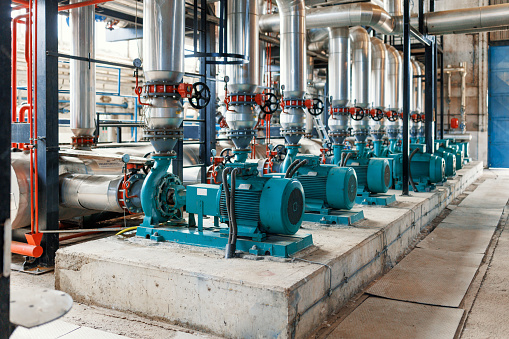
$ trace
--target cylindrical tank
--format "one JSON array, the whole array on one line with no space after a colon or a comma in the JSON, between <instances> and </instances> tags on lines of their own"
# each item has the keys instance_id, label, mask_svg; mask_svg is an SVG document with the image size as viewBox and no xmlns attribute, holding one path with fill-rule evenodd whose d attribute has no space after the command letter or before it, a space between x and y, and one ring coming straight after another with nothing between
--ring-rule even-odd
<instances>
[{"instance_id":1,"label":"cylindrical tank","mask_svg":"<svg viewBox=\"0 0 509 339\"><path fill-rule=\"evenodd\" d=\"M78 60L71 59L70 64L70 123L71 129L75 137L91 137L95 129L96 101L95 93L96 71L96 64ZM94 46L95 32L95 6L87 6L70 10L70 24L72 40L71 43L71 54L75 56L89 58L95 58L95 50ZM79 0L71 0L69 4L79 3Z\"/></svg>"}]
</instances>

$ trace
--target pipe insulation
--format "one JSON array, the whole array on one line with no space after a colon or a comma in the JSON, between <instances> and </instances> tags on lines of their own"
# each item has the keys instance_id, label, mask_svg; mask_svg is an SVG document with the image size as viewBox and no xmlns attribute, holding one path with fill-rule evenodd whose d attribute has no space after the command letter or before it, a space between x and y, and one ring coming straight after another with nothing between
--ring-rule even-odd
<instances>
[{"instance_id":1,"label":"pipe insulation","mask_svg":"<svg viewBox=\"0 0 509 339\"><path fill-rule=\"evenodd\" d=\"M279 9L278 26L281 21L280 38L280 49L281 71L280 81L282 88L284 85L284 99L303 99L306 92L306 84L307 74L306 64L307 48L306 37L307 33L306 24L306 12L304 0L277 0L277 4ZM287 143L293 145L298 144L304 132L306 114L303 107L290 107L280 114L280 123L282 127L282 133L285 137Z\"/></svg>"},{"instance_id":2,"label":"pipe insulation","mask_svg":"<svg viewBox=\"0 0 509 339\"><path fill-rule=\"evenodd\" d=\"M226 66L226 73L229 78L228 87L229 91L232 95L241 94L245 94L252 95L258 92L258 88L260 84L260 53L258 13L259 7L256 0L228 0L227 29L229 33L228 46L228 52L243 55L249 57L249 62L243 64L229 65ZM225 111L225 116L229 129L227 134L233 141L237 149L247 149L253 136L258 114L256 105L253 101L248 104L236 104L232 102L228 110Z\"/></svg>"},{"instance_id":3,"label":"pipe insulation","mask_svg":"<svg viewBox=\"0 0 509 339\"><path fill-rule=\"evenodd\" d=\"M95 99L96 64L84 61L71 59L70 64L70 127L75 137L92 137L95 128L96 97ZM94 46L95 32L95 6L87 6L70 10L70 24L72 40L71 45L71 54L76 56L89 58L95 58L95 50ZM79 3L79 0L71 0L69 4Z\"/></svg>"},{"instance_id":4,"label":"pipe insulation","mask_svg":"<svg viewBox=\"0 0 509 339\"><path fill-rule=\"evenodd\" d=\"M305 24L308 29L316 28L339 27L362 26L369 26L383 34L395 34L395 26L393 18L381 7L370 3L352 3L340 5L308 9L305 19ZM273 14L267 14L260 17L260 29L264 32L278 32L281 30L280 21L277 15Z\"/></svg>"}]
</instances>

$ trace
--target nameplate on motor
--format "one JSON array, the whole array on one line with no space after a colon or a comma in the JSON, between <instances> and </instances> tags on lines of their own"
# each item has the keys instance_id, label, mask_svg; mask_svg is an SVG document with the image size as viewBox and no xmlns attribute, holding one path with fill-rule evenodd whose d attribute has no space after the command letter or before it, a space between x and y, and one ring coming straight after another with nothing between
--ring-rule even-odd
<instances>
[{"instance_id":1,"label":"nameplate on motor","mask_svg":"<svg viewBox=\"0 0 509 339\"><path fill-rule=\"evenodd\" d=\"M251 184L240 184L238 187L238 189L249 190L251 188Z\"/></svg>"},{"instance_id":2,"label":"nameplate on motor","mask_svg":"<svg viewBox=\"0 0 509 339\"><path fill-rule=\"evenodd\" d=\"M198 188L197 191L197 195L200 196L207 196L208 190L203 188Z\"/></svg>"}]
</instances>

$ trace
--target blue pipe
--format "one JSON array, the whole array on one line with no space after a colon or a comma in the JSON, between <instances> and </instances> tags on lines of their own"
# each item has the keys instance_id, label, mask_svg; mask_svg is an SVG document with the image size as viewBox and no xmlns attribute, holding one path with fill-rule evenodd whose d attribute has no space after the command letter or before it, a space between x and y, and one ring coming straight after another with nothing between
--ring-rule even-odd
<instances>
[{"instance_id":1,"label":"blue pipe","mask_svg":"<svg viewBox=\"0 0 509 339\"><path fill-rule=\"evenodd\" d=\"M339 165L341 161L341 157L342 151L344 147L345 146L341 145L334 144L333 147L333 154L334 158L333 160L335 165Z\"/></svg>"}]
</instances>

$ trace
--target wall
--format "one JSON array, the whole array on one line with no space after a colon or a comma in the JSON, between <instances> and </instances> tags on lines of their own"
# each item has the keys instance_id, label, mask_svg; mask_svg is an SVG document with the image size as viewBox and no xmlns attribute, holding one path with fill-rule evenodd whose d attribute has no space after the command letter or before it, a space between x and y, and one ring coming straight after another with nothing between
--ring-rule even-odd
<instances>
[{"instance_id":1,"label":"wall","mask_svg":"<svg viewBox=\"0 0 509 339\"><path fill-rule=\"evenodd\" d=\"M488 74L488 33L453 35L444 36L444 65L459 66L459 62L467 62L466 91L466 118L467 132L473 136L470 146L470 154L476 160L480 160L487 164L487 132L488 110L487 106ZM445 102L444 128L448 131L451 118L460 118L460 91L461 77L457 72L452 75L452 87L450 103ZM448 1L435 1L436 11L478 7L489 5L487 0L450 0ZM447 96L447 86L445 81L445 94ZM437 121L439 116L440 111L437 111Z\"/></svg>"}]
</instances>

